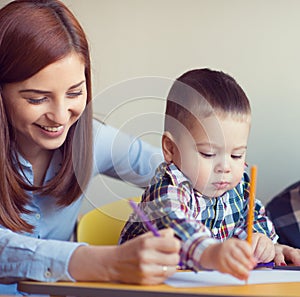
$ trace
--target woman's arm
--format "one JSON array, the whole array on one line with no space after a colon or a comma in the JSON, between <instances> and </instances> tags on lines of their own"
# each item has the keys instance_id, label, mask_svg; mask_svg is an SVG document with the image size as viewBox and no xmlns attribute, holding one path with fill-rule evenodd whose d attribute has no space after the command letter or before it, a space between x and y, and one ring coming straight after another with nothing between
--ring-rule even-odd
<instances>
[{"instance_id":1,"label":"woman's arm","mask_svg":"<svg viewBox=\"0 0 300 297\"><path fill-rule=\"evenodd\" d=\"M54 240L37 239L26 236L16 234L8 230L0 229L1 244L0 261L0 278L3 283L12 283L22 279L28 279L51 282L63 280L66 281L83 280L90 281L119 281L128 283L149 284L156 284L160 283L176 271L176 266L179 261L179 253L180 245L179 241L175 238L172 230L166 230L160 231L161 237L155 237L150 233L141 236L121 246L89 246L82 243L69 242ZM165 272L163 266L169 267Z\"/></svg>"},{"instance_id":2,"label":"woman's arm","mask_svg":"<svg viewBox=\"0 0 300 297\"><path fill-rule=\"evenodd\" d=\"M69 271L74 279L82 281L118 281L126 283L147 284L158 284L162 282L176 271L176 266L179 261L179 253L180 245L179 241L175 238L172 229L160 231L161 237L155 237L149 232L129 241L122 245L118 246L81 246L76 249L71 258L69 265Z\"/></svg>"},{"instance_id":3,"label":"woman's arm","mask_svg":"<svg viewBox=\"0 0 300 297\"><path fill-rule=\"evenodd\" d=\"M15 282L20 279L31 279L41 281L57 281L62 280L69 281L73 280L68 271L68 263L71 256L76 248L85 244L79 243L46 239L39 239L28 236L18 234L6 229L0 229L0 273L1 283L8 279L12 282Z\"/></svg>"},{"instance_id":4,"label":"woman's arm","mask_svg":"<svg viewBox=\"0 0 300 297\"><path fill-rule=\"evenodd\" d=\"M121 131L98 121L94 119L93 123L94 137L94 169L93 176L100 173L132 183L141 187L147 186L155 171L159 163L161 163L163 159L162 153L160 148L151 145Z\"/></svg>"}]
</instances>

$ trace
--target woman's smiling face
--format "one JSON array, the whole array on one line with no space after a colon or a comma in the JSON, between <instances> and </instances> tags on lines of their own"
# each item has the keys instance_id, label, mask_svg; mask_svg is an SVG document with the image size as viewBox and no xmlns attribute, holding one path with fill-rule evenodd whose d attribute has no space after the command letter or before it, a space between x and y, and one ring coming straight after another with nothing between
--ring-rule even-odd
<instances>
[{"instance_id":1,"label":"woman's smiling face","mask_svg":"<svg viewBox=\"0 0 300 297\"><path fill-rule=\"evenodd\" d=\"M9 119L16 132L17 142L18 149L25 155L29 154L33 151L37 152L40 150L52 150L61 146L64 142L71 126L78 120L85 108L87 99L87 94L85 74L85 66L82 58L77 53L71 53L62 59L44 68L33 76L26 80L21 82L6 84L3 86L2 95Z\"/></svg>"}]
</instances>

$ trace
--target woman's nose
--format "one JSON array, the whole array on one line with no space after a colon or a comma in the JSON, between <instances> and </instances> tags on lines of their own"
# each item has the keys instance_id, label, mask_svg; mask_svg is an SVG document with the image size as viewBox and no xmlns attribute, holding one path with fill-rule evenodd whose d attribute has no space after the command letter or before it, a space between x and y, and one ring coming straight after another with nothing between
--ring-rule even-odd
<instances>
[{"instance_id":1,"label":"woman's nose","mask_svg":"<svg viewBox=\"0 0 300 297\"><path fill-rule=\"evenodd\" d=\"M66 122L69 115L69 108L65 101L66 100L56 100L51 103L49 111L47 113L47 117L52 121L56 123L63 124Z\"/></svg>"}]
</instances>

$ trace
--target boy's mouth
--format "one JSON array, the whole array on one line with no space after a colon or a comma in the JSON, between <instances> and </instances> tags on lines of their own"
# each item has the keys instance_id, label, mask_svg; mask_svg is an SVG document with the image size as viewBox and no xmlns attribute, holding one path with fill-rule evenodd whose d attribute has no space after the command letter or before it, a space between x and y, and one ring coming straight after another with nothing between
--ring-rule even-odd
<instances>
[{"instance_id":1,"label":"boy's mouth","mask_svg":"<svg viewBox=\"0 0 300 297\"><path fill-rule=\"evenodd\" d=\"M216 187L216 188L220 190L220 189L224 189L226 188L231 184L228 182L216 182L212 184Z\"/></svg>"}]
</instances>

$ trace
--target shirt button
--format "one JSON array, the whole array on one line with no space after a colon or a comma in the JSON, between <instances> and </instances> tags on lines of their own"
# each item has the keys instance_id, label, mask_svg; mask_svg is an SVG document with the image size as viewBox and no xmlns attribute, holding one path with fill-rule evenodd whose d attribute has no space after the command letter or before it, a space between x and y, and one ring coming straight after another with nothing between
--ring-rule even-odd
<instances>
[{"instance_id":1,"label":"shirt button","mask_svg":"<svg viewBox=\"0 0 300 297\"><path fill-rule=\"evenodd\" d=\"M39 220L41 216L38 212L35 216L37 220Z\"/></svg>"},{"instance_id":2,"label":"shirt button","mask_svg":"<svg viewBox=\"0 0 300 297\"><path fill-rule=\"evenodd\" d=\"M52 274L48 269L44 274L44 275L46 278L50 278L52 275Z\"/></svg>"},{"instance_id":3,"label":"shirt button","mask_svg":"<svg viewBox=\"0 0 300 297\"><path fill-rule=\"evenodd\" d=\"M191 268L193 267L193 262L190 258L187 262L187 266Z\"/></svg>"}]
</instances>

